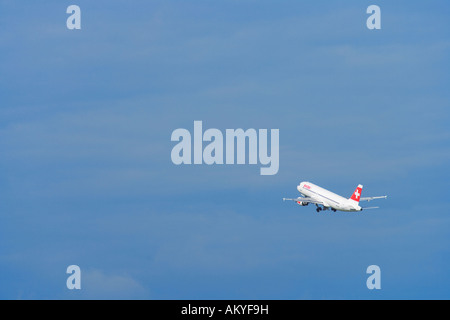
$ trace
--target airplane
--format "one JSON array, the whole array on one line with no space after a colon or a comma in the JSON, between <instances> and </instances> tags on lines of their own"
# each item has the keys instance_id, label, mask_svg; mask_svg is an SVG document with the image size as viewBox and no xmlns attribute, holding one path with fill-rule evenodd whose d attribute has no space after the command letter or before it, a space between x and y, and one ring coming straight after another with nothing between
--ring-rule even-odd
<instances>
[{"instance_id":1,"label":"airplane","mask_svg":"<svg viewBox=\"0 0 450 320\"><path fill-rule=\"evenodd\" d=\"M330 209L334 212L338 211L351 212L358 212L367 209L374 209L379 207L363 207L359 206L359 201L370 201L376 199L386 199L388 196L365 197L361 197L361 194L363 186L359 184L351 197L347 199L330 191L320 187L312 183L306 181L301 183L296 187L303 197L299 197L294 199L283 198L283 201L288 200L297 202L300 206L306 206L310 203L315 204L317 212Z\"/></svg>"}]
</instances>

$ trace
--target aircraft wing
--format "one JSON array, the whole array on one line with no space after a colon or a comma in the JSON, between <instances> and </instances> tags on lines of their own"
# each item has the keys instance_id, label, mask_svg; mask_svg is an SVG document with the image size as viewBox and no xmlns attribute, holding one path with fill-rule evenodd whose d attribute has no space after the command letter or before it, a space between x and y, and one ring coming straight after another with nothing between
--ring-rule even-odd
<instances>
[{"instance_id":1,"label":"aircraft wing","mask_svg":"<svg viewBox=\"0 0 450 320\"><path fill-rule=\"evenodd\" d=\"M358 200L361 201L370 201L376 199L380 199L384 198L384 199L388 197L386 196L377 196L375 197L362 197Z\"/></svg>"},{"instance_id":2,"label":"aircraft wing","mask_svg":"<svg viewBox=\"0 0 450 320\"><path fill-rule=\"evenodd\" d=\"M300 197L296 198L292 198L294 199L288 198L283 198L283 201L289 200L290 201L300 202L304 203L321 204L325 204L321 201L319 201L314 199L310 197Z\"/></svg>"}]
</instances>

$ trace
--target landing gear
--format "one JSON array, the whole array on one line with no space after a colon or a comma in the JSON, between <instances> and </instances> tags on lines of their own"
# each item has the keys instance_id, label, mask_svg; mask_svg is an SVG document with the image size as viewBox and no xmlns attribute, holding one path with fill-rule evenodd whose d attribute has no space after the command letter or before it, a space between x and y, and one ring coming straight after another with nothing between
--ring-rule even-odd
<instances>
[{"instance_id":1,"label":"landing gear","mask_svg":"<svg viewBox=\"0 0 450 320\"><path fill-rule=\"evenodd\" d=\"M320 211L324 211L330 209L334 212L338 211L337 210L333 208L329 207L325 207L325 206L322 207L316 204L316 212L319 213Z\"/></svg>"}]
</instances>

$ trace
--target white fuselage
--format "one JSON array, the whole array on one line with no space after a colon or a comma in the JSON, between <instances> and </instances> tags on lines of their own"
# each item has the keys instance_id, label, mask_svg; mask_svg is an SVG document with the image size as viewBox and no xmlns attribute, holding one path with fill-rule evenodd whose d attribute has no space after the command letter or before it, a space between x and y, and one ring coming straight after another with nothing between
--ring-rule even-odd
<instances>
[{"instance_id":1,"label":"white fuselage","mask_svg":"<svg viewBox=\"0 0 450 320\"><path fill-rule=\"evenodd\" d=\"M345 198L330 191L313 184L309 182L302 182L297 186L297 190L305 197L310 197L316 200L323 202L325 207L329 207L336 210L352 212L353 211L361 211L362 209L356 201L349 199Z\"/></svg>"}]
</instances>

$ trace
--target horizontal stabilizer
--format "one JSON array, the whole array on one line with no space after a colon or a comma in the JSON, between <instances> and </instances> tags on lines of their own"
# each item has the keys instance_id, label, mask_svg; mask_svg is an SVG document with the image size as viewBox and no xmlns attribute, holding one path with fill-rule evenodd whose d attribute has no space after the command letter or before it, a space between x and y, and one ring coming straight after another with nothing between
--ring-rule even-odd
<instances>
[{"instance_id":1,"label":"horizontal stabilizer","mask_svg":"<svg viewBox=\"0 0 450 320\"><path fill-rule=\"evenodd\" d=\"M376 199L386 199L387 197L387 195L383 196L369 197L361 197L359 201L370 201Z\"/></svg>"}]
</instances>

